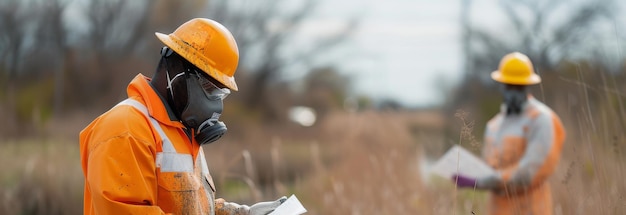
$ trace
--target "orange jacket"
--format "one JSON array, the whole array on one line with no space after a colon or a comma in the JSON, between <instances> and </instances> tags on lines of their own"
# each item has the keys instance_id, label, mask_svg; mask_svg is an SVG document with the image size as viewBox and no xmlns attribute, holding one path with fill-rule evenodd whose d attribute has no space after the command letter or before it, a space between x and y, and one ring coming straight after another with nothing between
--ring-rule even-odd
<instances>
[{"instance_id":1,"label":"orange jacket","mask_svg":"<svg viewBox=\"0 0 626 215\"><path fill-rule=\"evenodd\" d=\"M559 161L565 136L565 131L559 118L549 107L530 96L522 111L519 115L507 116L504 107L502 111L488 122L485 137L485 146L483 150L483 156L487 163L499 172L498 175L478 180L477 186L490 188L494 191L491 196L490 214L528 214L547 215L552 214L552 201L550 188L546 179L553 173Z\"/></svg>"},{"instance_id":2,"label":"orange jacket","mask_svg":"<svg viewBox=\"0 0 626 215\"><path fill-rule=\"evenodd\" d=\"M85 179L84 198L84 214L233 214L234 208L228 208L230 212L226 213L215 210L215 188L202 149L193 137L168 109L160 97L149 83L149 78L139 74L131 82L127 90L129 99L125 100L97 118L80 133L80 147L82 167Z\"/></svg>"}]
</instances>

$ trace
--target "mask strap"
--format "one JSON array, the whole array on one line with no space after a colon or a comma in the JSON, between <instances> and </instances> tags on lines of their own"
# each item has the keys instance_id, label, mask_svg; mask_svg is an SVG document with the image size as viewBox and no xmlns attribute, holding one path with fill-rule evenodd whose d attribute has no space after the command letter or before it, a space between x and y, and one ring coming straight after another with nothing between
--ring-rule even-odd
<instances>
[{"instance_id":1,"label":"mask strap","mask_svg":"<svg viewBox=\"0 0 626 215\"><path fill-rule=\"evenodd\" d=\"M162 57L165 63L166 71L167 83L168 81L166 89L169 90L170 93L172 97L173 100L174 98L174 96L172 86L173 81L178 77L184 74L184 72L178 73L174 78L170 78L169 73L169 66L167 57L169 57L169 55L164 54L163 51L164 49L165 50L165 46L162 50ZM170 54L171 56L171 53Z\"/></svg>"},{"instance_id":2,"label":"mask strap","mask_svg":"<svg viewBox=\"0 0 626 215\"><path fill-rule=\"evenodd\" d=\"M175 79L185 74L184 72L179 73L175 76L173 77L175 78L170 79L169 73L166 68L166 71L167 79L168 83L167 88L170 92L173 100L174 97L172 88L172 84Z\"/></svg>"}]
</instances>

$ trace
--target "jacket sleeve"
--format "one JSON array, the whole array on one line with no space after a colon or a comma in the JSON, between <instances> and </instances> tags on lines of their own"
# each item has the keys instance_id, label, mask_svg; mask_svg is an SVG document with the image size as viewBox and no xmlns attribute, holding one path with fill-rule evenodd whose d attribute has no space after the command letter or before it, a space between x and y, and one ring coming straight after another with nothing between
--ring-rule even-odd
<instances>
[{"instance_id":1,"label":"jacket sleeve","mask_svg":"<svg viewBox=\"0 0 626 215\"><path fill-rule=\"evenodd\" d=\"M559 118L552 113L539 115L534 119L529 128L527 138L527 146L523 156L517 166L505 169L495 176L479 180L478 185L482 184L491 185L490 188L506 189L510 193L517 193L541 185L554 171L560 159L562 146L565 136L565 132Z\"/></svg>"},{"instance_id":2,"label":"jacket sleeve","mask_svg":"<svg viewBox=\"0 0 626 215\"><path fill-rule=\"evenodd\" d=\"M141 141L127 134L123 134L111 138L100 143L94 147L89 154L88 171L86 180L87 186L91 191L92 204L96 214L165 214L156 204L157 184L156 176L155 153L156 151L151 144Z\"/></svg>"}]
</instances>

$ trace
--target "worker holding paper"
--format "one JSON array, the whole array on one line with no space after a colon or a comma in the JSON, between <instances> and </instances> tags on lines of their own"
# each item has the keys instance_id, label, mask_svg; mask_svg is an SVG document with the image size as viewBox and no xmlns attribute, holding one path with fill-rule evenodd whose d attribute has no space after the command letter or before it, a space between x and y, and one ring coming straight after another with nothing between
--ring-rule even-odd
<instances>
[{"instance_id":1,"label":"worker holding paper","mask_svg":"<svg viewBox=\"0 0 626 215\"><path fill-rule=\"evenodd\" d=\"M532 63L526 55L516 52L504 56L500 63L498 70L491 73L491 77L496 81L502 83L502 91L504 99L500 112L488 122L485 133L483 153L483 158L487 164L497 171L493 175L477 178L473 178L466 175L454 175L452 178L459 187L490 190L490 214L519 214L550 215L553 211L551 192L547 179L554 171L560 158L565 135L565 131L559 118L551 109L527 92L528 86L540 83L541 79L534 71Z\"/></svg>"},{"instance_id":2,"label":"worker holding paper","mask_svg":"<svg viewBox=\"0 0 626 215\"><path fill-rule=\"evenodd\" d=\"M224 109L224 99L233 91L239 90L234 77L239 59L239 53L235 38L226 27L216 21L204 18L194 18L182 24L171 34L156 33L156 37L165 45L160 50L160 59L152 79L139 73L127 87L128 98L97 118L79 133L82 169L85 177L83 215L102 214L197 214L220 215L267 215L286 201L286 196L272 201L259 202L249 206L226 201L216 197L216 189L206 161L202 147L219 140L227 132L226 124L219 119Z\"/></svg>"}]
</instances>

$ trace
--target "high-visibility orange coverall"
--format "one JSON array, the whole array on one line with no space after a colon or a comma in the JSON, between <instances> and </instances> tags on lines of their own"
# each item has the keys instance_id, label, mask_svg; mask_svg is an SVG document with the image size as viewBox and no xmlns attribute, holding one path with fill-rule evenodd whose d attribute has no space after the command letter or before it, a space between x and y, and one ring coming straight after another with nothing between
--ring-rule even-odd
<instances>
[{"instance_id":1,"label":"high-visibility orange coverall","mask_svg":"<svg viewBox=\"0 0 626 215\"><path fill-rule=\"evenodd\" d=\"M565 131L559 118L551 109L531 96L530 96L519 115L506 115L505 108L488 122L485 134L485 146L483 150L483 156L489 165L498 171L498 175L477 180L478 187L491 189L490 214L499 215L550 215L553 211L550 187L546 180L554 171L559 161L565 136Z\"/></svg>"},{"instance_id":2,"label":"high-visibility orange coverall","mask_svg":"<svg viewBox=\"0 0 626 215\"><path fill-rule=\"evenodd\" d=\"M248 214L247 209L235 204L224 204L223 199L218 199L218 208L215 203L215 187L207 166L202 149L193 137L168 109L163 101L149 83L149 78L139 74L131 82L127 90L129 98L97 118L80 133L80 141L81 161L85 179L84 196L84 215L97 214ZM228 207L234 205L239 207Z\"/></svg>"}]
</instances>

